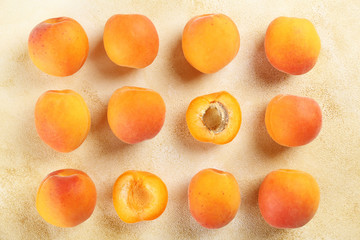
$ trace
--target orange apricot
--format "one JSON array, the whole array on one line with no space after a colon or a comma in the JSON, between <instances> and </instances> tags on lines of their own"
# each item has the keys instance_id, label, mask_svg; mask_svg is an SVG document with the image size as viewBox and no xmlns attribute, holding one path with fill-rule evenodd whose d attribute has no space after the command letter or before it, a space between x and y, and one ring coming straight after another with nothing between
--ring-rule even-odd
<instances>
[{"instance_id":1,"label":"orange apricot","mask_svg":"<svg viewBox=\"0 0 360 240\"><path fill-rule=\"evenodd\" d=\"M84 99L79 94L72 90L51 90L42 94L37 101L35 108L35 125L39 136L45 143L57 151L62 152L71 152L80 146L86 138L91 124L90 113Z\"/></svg>"},{"instance_id":2,"label":"orange apricot","mask_svg":"<svg viewBox=\"0 0 360 240\"><path fill-rule=\"evenodd\" d=\"M321 129L322 123L322 115L321 110L316 101L310 98L291 95L276 95L269 103L266 109L265 118L265 122L267 130L272 139L281 145L290 147L299 146L307 144L316 138Z\"/></svg>"},{"instance_id":3,"label":"orange apricot","mask_svg":"<svg viewBox=\"0 0 360 240\"><path fill-rule=\"evenodd\" d=\"M123 142L131 144L137 143L155 137L160 132L165 120L165 113L166 109L165 104L160 94L152 90L138 87L123 87L116 90L111 97L108 104L108 110L107 114L109 126L115 135Z\"/></svg>"},{"instance_id":4,"label":"orange apricot","mask_svg":"<svg viewBox=\"0 0 360 240\"><path fill-rule=\"evenodd\" d=\"M92 214L95 208L97 195L96 192L95 184L87 174L79 170L73 169L63 169L51 173L45 177L45 178L41 183L37 192L36 201L36 207L39 214L46 222L59 227L73 227L87 220Z\"/></svg>"},{"instance_id":5,"label":"orange apricot","mask_svg":"<svg viewBox=\"0 0 360 240\"><path fill-rule=\"evenodd\" d=\"M234 176L230 173L214 169L204 169L196 174L191 180L188 189L188 196L190 212L196 221L204 227L212 229L223 227L233 220L240 206L241 200L240 192L238 184Z\"/></svg>"},{"instance_id":6,"label":"orange apricot","mask_svg":"<svg viewBox=\"0 0 360 240\"><path fill-rule=\"evenodd\" d=\"M225 67L227 65L233 60L239 51L240 43L240 36L236 25L229 17L223 14L206 14L194 17L187 23L183 31L182 40L182 47L185 58L192 66L201 72L206 73L214 73Z\"/></svg>"},{"instance_id":7,"label":"orange apricot","mask_svg":"<svg viewBox=\"0 0 360 240\"><path fill-rule=\"evenodd\" d=\"M303 74L311 70L316 63L320 52L321 44L320 39L313 24L309 20L305 19L290 17L279 17L272 21L268 27L265 38L265 50L267 58L272 65L277 69L288 74L297 75Z\"/></svg>"},{"instance_id":8,"label":"orange apricot","mask_svg":"<svg viewBox=\"0 0 360 240\"><path fill-rule=\"evenodd\" d=\"M154 24L145 16L137 14L117 14L108 19L105 26L103 36L103 41L105 50L109 58L116 64L122 66L134 68L144 68L153 62L157 55L159 47L159 37Z\"/></svg>"},{"instance_id":9,"label":"orange apricot","mask_svg":"<svg viewBox=\"0 0 360 240\"><path fill-rule=\"evenodd\" d=\"M138 171L130 170L119 176L113 187L113 203L116 211L121 220L127 223L132 223L149 220L153 220L159 217L164 211L167 205L168 197L168 192L165 184L159 177L151 173L143 171Z\"/></svg>"},{"instance_id":10,"label":"orange apricot","mask_svg":"<svg viewBox=\"0 0 360 240\"><path fill-rule=\"evenodd\" d=\"M37 25L31 32L28 41L28 48L30 57L36 66L45 73L56 76L68 76L73 74L79 70L83 65L88 55L89 47L88 39L86 33L80 24L72 18L64 17L57 18L52 18L44 21Z\"/></svg>"},{"instance_id":11,"label":"orange apricot","mask_svg":"<svg viewBox=\"0 0 360 240\"><path fill-rule=\"evenodd\" d=\"M203 142L209 142L217 144L225 144L233 140L239 131L241 123L241 112L239 104L235 98L226 91L222 91L198 97L192 100L186 112L186 119L188 128L192 136L196 139Z\"/></svg>"},{"instance_id":12,"label":"orange apricot","mask_svg":"<svg viewBox=\"0 0 360 240\"><path fill-rule=\"evenodd\" d=\"M303 226L311 220L317 211L320 199L320 192L319 187L315 179L309 174L305 172L296 170L281 169L272 172L267 175L261 184L259 191L258 200L260 210L263 217L268 224L277 228L297 228Z\"/></svg>"}]
</instances>

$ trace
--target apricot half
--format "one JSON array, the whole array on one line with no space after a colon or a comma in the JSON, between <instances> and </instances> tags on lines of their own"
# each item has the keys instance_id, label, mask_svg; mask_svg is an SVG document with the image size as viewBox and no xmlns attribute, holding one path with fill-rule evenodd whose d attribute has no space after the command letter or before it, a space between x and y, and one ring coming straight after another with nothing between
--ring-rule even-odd
<instances>
[{"instance_id":1,"label":"apricot half","mask_svg":"<svg viewBox=\"0 0 360 240\"><path fill-rule=\"evenodd\" d=\"M304 145L312 141L320 132L322 124L322 115L321 110L316 101L310 98L291 95L276 95L269 103L266 109L265 118L265 122L267 130L272 139L281 145L291 147Z\"/></svg>"},{"instance_id":2,"label":"apricot half","mask_svg":"<svg viewBox=\"0 0 360 240\"><path fill-rule=\"evenodd\" d=\"M126 143L133 144L155 137L159 132L164 124L166 107L162 97L155 91L148 89L136 87L123 87L116 90L111 97L108 104L108 113L107 111L108 122L113 133L121 140Z\"/></svg>"},{"instance_id":3,"label":"apricot half","mask_svg":"<svg viewBox=\"0 0 360 240\"><path fill-rule=\"evenodd\" d=\"M51 90L42 94L37 101L35 108L35 123L38 134L45 143L57 151L62 152L69 152L74 150L80 146L86 138L90 129L91 122L90 113L84 99L79 94L72 90Z\"/></svg>"},{"instance_id":4,"label":"apricot half","mask_svg":"<svg viewBox=\"0 0 360 240\"><path fill-rule=\"evenodd\" d=\"M134 68L143 68L149 65L153 62L157 55L159 47L159 41L158 34L154 25L146 16L135 14L117 14L108 19L104 28L103 41L105 50L109 58L116 64L122 66Z\"/></svg>"},{"instance_id":5,"label":"apricot half","mask_svg":"<svg viewBox=\"0 0 360 240\"><path fill-rule=\"evenodd\" d=\"M321 44L320 39L313 24L309 20L305 19L289 17L279 17L272 21L268 27L265 37L265 50L267 58L272 65L277 69L288 74L297 75L303 74L311 70L316 63L320 52Z\"/></svg>"},{"instance_id":6,"label":"apricot half","mask_svg":"<svg viewBox=\"0 0 360 240\"><path fill-rule=\"evenodd\" d=\"M198 97L192 100L186 112L186 119L188 128L192 136L196 139L203 142L209 142L217 144L225 144L233 140L239 131L241 123L241 112L239 104L235 98L226 91L222 91Z\"/></svg>"},{"instance_id":7,"label":"apricot half","mask_svg":"<svg viewBox=\"0 0 360 240\"><path fill-rule=\"evenodd\" d=\"M119 176L113 187L113 203L116 211L121 220L127 223L133 223L146 220L153 220L159 217L164 211L167 205L168 197L168 192L165 184L159 177L151 173L143 171L138 171L130 170Z\"/></svg>"},{"instance_id":8,"label":"apricot half","mask_svg":"<svg viewBox=\"0 0 360 240\"><path fill-rule=\"evenodd\" d=\"M239 51L240 43L240 36L236 25L229 17L223 14L207 14L193 17L186 25L183 31L182 40L182 47L185 58L192 66L201 72L206 73L214 73L223 68L233 60Z\"/></svg>"},{"instance_id":9,"label":"apricot half","mask_svg":"<svg viewBox=\"0 0 360 240\"><path fill-rule=\"evenodd\" d=\"M272 172L267 175L261 184L258 197L259 207L262 215L267 223L272 226L278 228L297 228L303 226L311 220L317 211L320 199L320 191L316 180L309 174L305 172L296 170L281 169Z\"/></svg>"},{"instance_id":10,"label":"apricot half","mask_svg":"<svg viewBox=\"0 0 360 240\"><path fill-rule=\"evenodd\" d=\"M46 20L37 25L31 32L28 41L28 48L30 57L36 66L45 73L56 76L68 76L73 74L79 70L83 65L88 55L89 47L88 38L85 31L79 23L72 18L64 17L59 17Z\"/></svg>"},{"instance_id":11,"label":"apricot half","mask_svg":"<svg viewBox=\"0 0 360 240\"><path fill-rule=\"evenodd\" d=\"M50 224L60 227L73 227L87 220L92 214L95 208L97 195L96 192L95 184L87 174L79 170L73 169L63 169L51 173L45 177L45 178L41 183L36 196L36 208L42 218Z\"/></svg>"},{"instance_id":12,"label":"apricot half","mask_svg":"<svg viewBox=\"0 0 360 240\"><path fill-rule=\"evenodd\" d=\"M191 180L188 189L189 208L192 215L196 221L204 227L213 229L214 228L219 228L223 227L233 220L240 206L241 200L240 192L238 184L234 176L230 173L214 169L204 169L196 174Z\"/></svg>"}]
</instances>

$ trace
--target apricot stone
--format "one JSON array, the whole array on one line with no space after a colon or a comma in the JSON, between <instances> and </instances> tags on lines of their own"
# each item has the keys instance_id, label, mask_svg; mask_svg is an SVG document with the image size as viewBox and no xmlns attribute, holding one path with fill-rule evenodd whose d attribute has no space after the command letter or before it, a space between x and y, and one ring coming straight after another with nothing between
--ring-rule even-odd
<instances>
[{"instance_id":1,"label":"apricot stone","mask_svg":"<svg viewBox=\"0 0 360 240\"><path fill-rule=\"evenodd\" d=\"M87 174L79 170L73 169L63 169L51 173L42 181L38 190L36 198L36 208L40 215L46 222L59 227L73 227L87 220L92 214L95 208L97 195L96 192L95 184Z\"/></svg>"},{"instance_id":2,"label":"apricot stone","mask_svg":"<svg viewBox=\"0 0 360 240\"><path fill-rule=\"evenodd\" d=\"M239 51L240 43L240 36L236 25L229 17L223 14L207 14L193 17L186 25L183 31L182 40L182 47L185 58L192 66L201 72L206 73L214 73L223 68L233 60Z\"/></svg>"},{"instance_id":3,"label":"apricot stone","mask_svg":"<svg viewBox=\"0 0 360 240\"><path fill-rule=\"evenodd\" d=\"M322 123L322 115L321 110L316 101L310 98L291 95L278 95L270 101L266 109L265 118L265 122L267 130L272 139L281 145L291 147L304 145L310 142L317 137L321 129Z\"/></svg>"},{"instance_id":4,"label":"apricot stone","mask_svg":"<svg viewBox=\"0 0 360 240\"><path fill-rule=\"evenodd\" d=\"M80 146L86 138L91 124L90 113L84 99L77 93L72 90L50 90L41 95L38 100L35 107L35 121L36 129L41 139L48 145L57 151L62 152L71 152Z\"/></svg>"},{"instance_id":5,"label":"apricot stone","mask_svg":"<svg viewBox=\"0 0 360 240\"><path fill-rule=\"evenodd\" d=\"M272 172L267 175L260 186L258 198L259 206L262 215L267 223L272 226L278 228L297 228L303 226L311 220L317 211L320 199L320 191L316 180L309 174L305 172L296 170L281 169Z\"/></svg>"},{"instance_id":6,"label":"apricot stone","mask_svg":"<svg viewBox=\"0 0 360 240\"><path fill-rule=\"evenodd\" d=\"M86 33L80 24L72 18L64 17L59 17L46 20L37 25L31 32L28 41L28 48L30 57L36 66L45 73L56 76L68 76L73 74L79 70L83 65L88 55L89 45Z\"/></svg>"},{"instance_id":7,"label":"apricot stone","mask_svg":"<svg viewBox=\"0 0 360 240\"><path fill-rule=\"evenodd\" d=\"M288 74L297 75L303 74L311 70L316 63L320 52L321 44L320 39L313 24L309 20L305 19L289 17L279 17L272 21L268 27L265 38L265 50L267 58L272 65L277 69Z\"/></svg>"},{"instance_id":8,"label":"apricot stone","mask_svg":"<svg viewBox=\"0 0 360 240\"><path fill-rule=\"evenodd\" d=\"M154 25L146 16L135 14L118 14L112 16L106 23L104 30L103 38L104 48L109 58L116 64L122 66L133 68L144 68L153 62L157 55L159 47L159 41L158 34Z\"/></svg>"},{"instance_id":9,"label":"apricot stone","mask_svg":"<svg viewBox=\"0 0 360 240\"><path fill-rule=\"evenodd\" d=\"M192 136L196 139L203 142L210 142L216 144L225 144L233 140L239 131L241 123L241 112L239 104L235 98L226 91L222 91L198 97L192 100L186 112L186 119L188 128Z\"/></svg>"},{"instance_id":10,"label":"apricot stone","mask_svg":"<svg viewBox=\"0 0 360 240\"><path fill-rule=\"evenodd\" d=\"M130 170L122 174L116 181L113 188L113 203L116 211L121 220L127 223L133 223L146 220L153 220L159 217L164 211L167 205L168 197L168 192L165 184L159 177L151 173L143 171L138 171Z\"/></svg>"},{"instance_id":11,"label":"apricot stone","mask_svg":"<svg viewBox=\"0 0 360 240\"><path fill-rule=\"evenodd\" d=\"M204 169L196 174L191 180L188 189L188 196L190 212L196 221L204 227L212 229L223 227L233 220L239 208L241 200L239 187L237 182L233 175L230 173L214 169Z\"/></svg>"},{"instance_id":12,"label":"apricot stone","mask_svg":"<svg viewBox=\"0 0 360 240\"><path fill-rule=\"evenodd\" d=\"M131 144L137 143L155 137L159 132L164 124L166 107L162 97L156 92L152 90L138 87L123 87L116 90L111 97L108 104L108 113L107 111L108 122L113 133L123 142Z\"/></svg>"}]
</instances>

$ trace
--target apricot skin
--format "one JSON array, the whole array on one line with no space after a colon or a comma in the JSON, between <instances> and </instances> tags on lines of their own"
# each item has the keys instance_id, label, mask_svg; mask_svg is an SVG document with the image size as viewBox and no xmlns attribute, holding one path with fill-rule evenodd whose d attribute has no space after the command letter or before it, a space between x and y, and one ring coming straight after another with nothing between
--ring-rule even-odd
<instances>
[{"instance_id":1,"label":"apricot skin","mask_svg":"<svg viewBox=\"0 0 360 240\"><path fill-rule=\"evenodd\" d=\"M240 128L242 118L240 106L236 99L229 93L225 91L220 91L222 92L218 92L200 96L192 100L188 107L186 114L186 119L188 128L192 136L199 141L204 142L208 142L216 144L225 144L231 142L236 136ZM227 116L228 120L223 131L217 133L210 130L207 127L204 123L203 118L204 114L211 104L216 102L220 103L227 111Z\"/></svg>"},{"instance_id":2,"label":"apricot skin","mask_svg":"<svg viewBox=\"0 0 360 240\"><path fill-rule=\"evenodd\" d=\"M137 143L155 137L160 132L165 120L165 113L166 109L165 104L160 94L152 90L138 87L123 87L116 90L111 97L108 104L108 110L107 114L109 126L115 135L123 142L131 144Z\"/></svg>"},{"instance_id":3,"label":"apricot skin","mask_svg":"<svg viewBox=\"0 0 360 240\"><path fill-rule=\"evenodd\" d=\"M277 69L288 74L297 75L303 74L311 70L315 66L320 52L321 44L320 39L313 24L309 20L305 19L286 17L279 17L272 21L268 27L265 38L265 42L264 45L267 58L272 65Z\"/></svg>"},{"instance_id":4,"label":"apricot skin","mask_svg":"<svg viewBox=\"0 0 360 240\"><path fill-rule=\"evenodd\" d=\"M233 220L239 208L241 200L239 187L236 180L232 174L214 169L204 169L196 174L192 179L189 185L188 192L189 207L192 215L196 221L204 227L212 229L223 227Z\"/></svg>"},{"instance_id":5,"label":"apricot skin","mask_svg":"<svg viewBox=\"0 0 360 240\"><path fill-rule=\"evenodd\" d=\"M95 208L97 195L95 185L89 176L85 173L79 170L71 169L63 169L51 173L42 181L38 190L36 198L36 208L40 215L46 222L59 227L74 227L88 219L92 214Z\"/></svg>"},{"instance_id":6,"label":"apricot skin","mask_svg":"<svg viewBox=\"0 0 360 240\"><path fill-rule=\"evenodd\" d=\"M122 66L134 68L144 68L152 63L158 54L159 42L158 34L154 25L146 16L135 14L126 15L124 14L118 14L112 16L106 23L103 36L104 47L109 58L116 64Z\"/></svg>"},{"instance_id":7,"label":"apricot skin","mask_svg":"<svg viewBox=\"0 0 360 240\"><path fill-rule=\"evenodd\" d=\"M320 191L316 180L308 173L296 170L284 170L280 169L272 172L267 175L261 185L259 191L258 200L261 213L267 223L276 228L297 228L303 226L311 220L317 211L320 199Z\"/></svg>"},{"instance_id":8,"label":"apricot skin","mask_svg":"<svg viewBox=\"0 0 360 240\"><path fill-rule=\"evenodd\" d=\"M86 138L91 124L90 113L84 100L79 94L71 90L64 90L60 91L54 90L50 90L41 95L38 100L35 107L35 124L38 134L43 141L58 152L71 152L80 146Z\"/></svg>"},{"instance_id":9,"label":"apricot skin","mask_svg":"<svg viewBox=\"0 0 360 240\"><path fill-rule=\"evenodd\" d=\"M281 145L291 147L304 145L309 143L317 137L321 129L322 123L322 115L321 110L316 101L310 98L291 95L278 95L270 101L267 107L265 115L265 122L267 130L272 139Z\"/></svg>"},{"instance_id":10,"label":"apricot skin","mask_svg":"<svg viewBox=\"0 0 360 240\"><path fill-rule=\"evenodd\" d=\"M223 14L207 14L194 17L187 23L183 31L182 42L182 47L185 58L192 66L201 72L206 73L214 73L223 68L233 60L239 51L240 43L240 36L237 28L234 22L227 16Z\"/></svg>"},{"instance_id":11,"label":"apricot skin","mask_svg":"<svg viewBox=\"0 0 360 240\"><path fill-rule=\"evenodd\" d=\"M62 77L71 75L78 71L83 65L88 55L89 45L86 33L80 24L73 19L66 17L61 17L59 18L53 18L42 22L35 27L31 32L28 41L28 48L30 57L35 65L41 70L46 73L55 76L60 76Z\"/></svg>"},{"instance_id":12,"label":"apricot skin","mask_svg":"<svg viewBox=\"0 0 360 240\"><path fill-rule=\"evenodd\" d=\"M130 170L119 176L114 185L113 190L113 203L116 211L121 220L127 223L134 223L147 220L153 220L159 217L163 213L166 208L168 199L168 192L165 183L157 176L151 173L143 171L138 171Z\"/></svg>"}]
</instances>

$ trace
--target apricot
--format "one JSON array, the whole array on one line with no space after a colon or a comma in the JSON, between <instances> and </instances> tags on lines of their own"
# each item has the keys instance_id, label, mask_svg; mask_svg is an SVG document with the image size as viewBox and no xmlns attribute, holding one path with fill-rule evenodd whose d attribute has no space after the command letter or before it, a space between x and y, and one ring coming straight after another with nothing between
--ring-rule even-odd
<instances>
[{"instance_id":1,"label":"apricot","mask_svg":"<svg viewBox=\"0 0 360 240\"><path fill-rule=\"evenodd\" d=\"M241 112L239 104L235 98L232 95L225 91L213 93L206 95L200 96L192 100L186 112L186 119L188 128L192 136L199 141L206 142L210 142L216 144L225 144L233 140L239 131L241 123Z\"/></svg>"},{"instance_id":2,"label":"apricot","mask_svg":"<svg viewBox=\"0 0 360 240\"><path fill-rule=\"evenodd\" d=\"M150 89L135 87L130 87L126 86L118 89L114 92L109 101L107 114L109 126L117 138L126 143L133 144L155 137L160 131L164 123L166 109L165 104L160 94Z\"/></svg>"},{"instance_id":3,"label":"apricot","mask_svg":"<svg viewBox=\"0 0 360 240\"><path fill-rule=\"evenodd\" d=\"M28 48L30 57L35 65L42 71L48 74L56 76L68 76L73 74L79 70L83 65L88 55L89 47L88 38L85 31L79 23L72 18L64 17L60 17L58 18L52 18L44 21L37 25L31 32L28 41Z\"/></svg>"},{"instance_id":4,"label":"apricot","mask_svg":"<svg viewBox=\"0 0 360 240\"><path fill-rule=\"evenodd\" d=\"M61 170L55 171L46 176L44 180L41 183L37 192L36 201L36 207L39 214L46 222L59 227L73 227L87 220L92 214L95 208L97 195L95 185L89 176L85 173L79 170L73 169L63 169Z\"/></svg>"},{"instance_id":5,"label":"apricot","mask_svg":"<svg viewBox=\"0 0 360 240\"><path fill-rule=\"evenodd\" d=\"M206 73L214 73L225 67L227 65L233 60L239 51L240 43L240 36L236 25L229 17L223 14L206 14L194 17L187 23L183 31L182 40L182 47L185 58L192 66L201 72Z\"/></svg>"},{"instance_id":6,"label":"apricot","mask_svg":"<svg viewBox=\"0 0 360 240\"><path fill-rule=\"evenodd\" d=\"M80 146L86 138L91 124L90 113L84 99L79 94L72 90L49 90L41 95L38 100L35 107L35 123L38 134L45 143L57 151L62 152L71 152Z\"/></svg>"},{"instance_id":7,"label":"apricot","mask_svg":"<svg viewBox=\"0 0 360 240\"><path fill-rule=\"evenodd\" d=\"M167 205L168 197L168 192L165 183L157 176L151 173L143 171L138 171L130 170L119 176L113 187L113 203L116 211L121 220L127 223L133 223L148 220L153 220L159 217L164 211Z\"/></svg>"},{"instance_id":8,"label":"apricot","mask_svg":"<svg viewBox=\"0 0 360 240\"><path fill-rule=\"evenodd\" d=\"M274 141L281 145L290 147L299 146L307 144L317 137L321 129L322 123L322 115L321 110L316 101L310 98L291 95L276 95L269 103L266 109L265 118L265 122L268 133Z\"/></svg>"},{"instance_id":9,"label":"apricot","mask_svg":"<svg viewBox=\"0 0 360 240\"><path fill-rule=\"evenodd\" d=\"M240 206L241 200L240 192L238 184L234 176L230 173L214 169L204 169L199 172L192 178L188 188L188 196L190 212L196 221L204 227L212 229L223 227L233 220Z\"/></svg>"},{"instance_id":10,"label":"apricot","mask_svg":"<svg viewBox=\"0 0 360 240\"><path fill-rule=\"evenodd\" d=\"M272 21L268 27L265 38L265 50L267 58L272 65L277 69L288 74L297 75L303 74L311 70L316 63L320 52L321 44L320 39L313 24L309 20L305 19L290 17L279 17Z\"/></svg>"},{"instance_id":11,"label":"apricot","mask_svg":"<svg viewBox=\"0 0 360 240\"><path fill-rule=\"evenodd\" d=\"M116 64L122 66L133 68L144 68L152 63L158 54L159 44L159 37L154 24L145 16L137 14L117 14L108 19L105 26L103 36L103 41L105 50L109 58Z\"/></svg>"},{"instance_id":12,"label":"apricot","mask_svg":"<svg viewBox=\"0 0 360 240\"><path fill-rule=\"evenodd\" d=\"M260 210L263 217L268 224L277 228L297 228L303 226L311 220L315 214L318 208L320 197L320 191L316 180L309 174L305 172L296 170L281 169L272 172L267 175L261 184L259 191L258 200Z\"/></svg>"}]
</instances>

